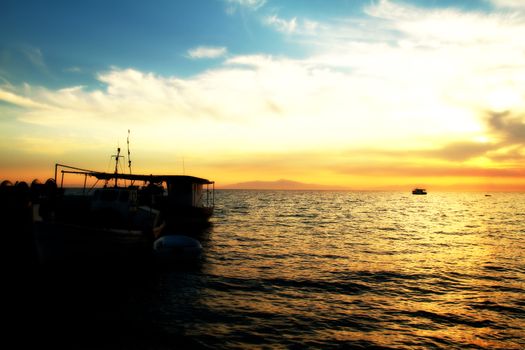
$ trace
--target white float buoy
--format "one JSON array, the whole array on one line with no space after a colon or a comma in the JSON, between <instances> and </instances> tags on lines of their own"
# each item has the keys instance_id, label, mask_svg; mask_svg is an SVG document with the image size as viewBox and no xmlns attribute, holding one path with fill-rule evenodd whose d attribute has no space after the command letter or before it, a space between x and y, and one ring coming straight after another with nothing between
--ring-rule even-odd
<instances>
[{"instance_id":1,"label":"white float buoy","mask_svg":"<svg viewBox=\"0 0 525 350\"><path fill-rule=\"evenodd\" d=\"M154 241L153 246L155 256L161 259L180 260L199 259L202 253L202 245L198 240L184 235L165 235Z\"/></svg>"}]
</instances>

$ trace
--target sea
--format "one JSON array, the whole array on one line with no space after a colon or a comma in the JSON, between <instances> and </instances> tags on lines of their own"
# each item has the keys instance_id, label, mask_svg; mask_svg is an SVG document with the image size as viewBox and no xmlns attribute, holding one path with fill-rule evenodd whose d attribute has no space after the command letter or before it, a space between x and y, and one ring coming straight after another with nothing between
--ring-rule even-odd
<instances>
[{"instance_id":1,"label":"sea","mask_svg":"<svg viewBox=\"0 0 525 350\"><path fill-rule=\"evenodd\" d=\"M170 262L165 264L73 267L67 265L44 269L40 267L20 278L23 290L13 304L10 322L17 347L34 344L56 348L85 349L525 349L525 193L434 193L415 195L407 192L298 191L216 190L216 208L210 226L187 233L202 242L203 254L199 260Z\"/></svg>"}]
</instances>

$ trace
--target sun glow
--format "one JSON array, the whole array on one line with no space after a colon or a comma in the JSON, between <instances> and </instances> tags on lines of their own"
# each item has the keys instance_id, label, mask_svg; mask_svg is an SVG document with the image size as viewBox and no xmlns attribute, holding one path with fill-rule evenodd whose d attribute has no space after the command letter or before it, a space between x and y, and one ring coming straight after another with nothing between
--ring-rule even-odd
<instances>
[{"instance_id":1,"label":"sun glow","mask_svg":"<svg viewBox=\"0 0 525 350\"><path fill-rule=\"evenodd\" d=\"M515 89L507 88L502 88L493 91L489 94L487 99L490 110L497 113L501 113L507 111L512 110L518 106L523 100L524 96L520 96L520 95Z\"/></svg>"}]
</instances>

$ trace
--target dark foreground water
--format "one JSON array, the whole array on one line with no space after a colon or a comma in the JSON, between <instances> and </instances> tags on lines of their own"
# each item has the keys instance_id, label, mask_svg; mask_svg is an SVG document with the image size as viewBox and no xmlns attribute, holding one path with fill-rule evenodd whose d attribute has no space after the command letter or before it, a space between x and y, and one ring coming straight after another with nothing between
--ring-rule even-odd
<instances>
[{"instance_id":1,"label":"dark foreground water","mask_svg":"<svg viewBox=\"0 0 525 350\"><path fill-rule=\"evenodd\" d=\"M489 197L482 193L431 193L424 197L405 193L264 191L217 191L213 226L197 234L205 249L201 263L158 267L130 266L72 269L66 267L53 271L38 271L28 284L23 303L16 304L11 324L25 335L17 339L18 345L35 340L41 344L67 348L142 349L198 348L213 349L248 348L292 348L499 349L525 349L525 194L493 193Z\"/></svg>"}]
</instances>

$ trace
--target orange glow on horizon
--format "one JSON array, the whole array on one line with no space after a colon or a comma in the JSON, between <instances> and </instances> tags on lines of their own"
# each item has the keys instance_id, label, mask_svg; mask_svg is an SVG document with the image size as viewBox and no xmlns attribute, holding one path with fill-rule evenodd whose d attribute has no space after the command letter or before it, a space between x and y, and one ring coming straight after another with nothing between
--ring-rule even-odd
<instances>
[{"instance_id":1,"label":"orange glow on horizon","mask_svg":"<svg viewBox=\"0 0 525 350\"><path fill-rule=\"evenodd\" d=\"M183 174L206 178L215 182L217 189L226 188L241 188L247 186L251 188L300 189L373 190L399 190L404 191L416 187L422 187L432 191L525 191L525 173L522 169L466 168L411 167L403 168L372 166L351 167L343 171L337 168L328 169L314 168L307 172L304 165L292 169L268 166L252 170L246 166L238 170L228 168L222 169L218 166L201 164L188 164L185 169L178 164L174 168L166 167L154 167L150 168L136 166L133 172L137 174L157 174L168 175ZM41 182L54 177L54 165L46 168L35 166L17 169L13 167L1 169L1 181L8 180L12 182L23 181L30 183L36 179ZM84 181L83 177L66 173L64 182L65 186L74 187L83 186ZM98 171L113 172L109 167L101 168L92 166L86 168ZM62 179L59 172L58 183ZM75 166L83 167L77 162ZM88 180L88 184L94 183Z\"/></svg>"}]
</instances>

